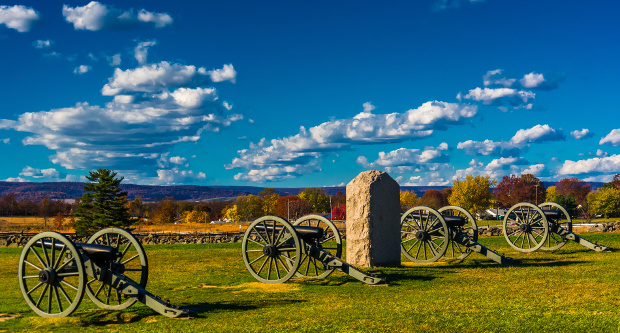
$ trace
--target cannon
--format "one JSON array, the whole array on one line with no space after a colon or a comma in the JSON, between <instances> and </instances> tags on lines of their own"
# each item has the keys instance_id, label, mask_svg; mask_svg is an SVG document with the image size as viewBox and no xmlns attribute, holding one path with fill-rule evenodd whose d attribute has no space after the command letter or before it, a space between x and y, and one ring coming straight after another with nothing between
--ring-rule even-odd
<instances>
[{"instance_id":1,"label":"cannon","mask_svg":"<svg viewBox=\"0 0 620 333\"><path fill-rule=\"evenodd\" d=\"M410 209L401 216L401 252L407 259L417 263L427 263L434 262L442 258L463 260L473 252L479 253L501 264L511 264L516 263L520 261L499 254L478 243L478 228L474 217L464 208L457 206L447 206L437 210L424 206L418 206Z\"/></svg>"},{"instance_id":2,"label":"cannon","mask_svg":"<svg viewBox=\"0 0 620 333\"><path fill-rule=\"evenodd\" d=\"M537 206L531 203L524 202L516 204L509 209L505 215L502 226L504 236L510 246L515 249L522 252L532 252L540 249L548 251L557 250L566 244L569 240L574 241L588 248L598 252L603 251L611 251L608 247L591 242L579 236L572 232L572 220L565 208L558 204L553 202L549 202L543 203Z\"/></svg>"},{"instance_id":3,"label":"cannon","mask_svg":"<svg viewBox=\"0 0 620 333\"><path fill-rule=\"evenodd\" d=\"M33 311L43 317L64 317L73 313L81 302L85 293L100 308L114 310L124 310L139 301L159 313L169 317L178 317L189 312L173 305L152 294L145 289L148 278L148 264L146 254L137 239L129 232L121 228L106 228L97 232L84 243L75 243L62 234L50 231L37 234L24 246L19 261L18 275L19 283L24 299Z\"/></svg>"},{"instance_id":4,"label":"cannon","mask_svg":"<svg viewBox=\"0 0 620 333\"><path fill-rule=\"evenodd\" d=\"M292 224L285 219L277 216L264 216L254 221L246 230L242 243L242 253L244 264L251 275L258 281L269 284L284 283L294 276L313 279L322 279L328 276L337 268L341 271L364 283L372 285L385 283L384 279L363 272L340 259L342 252L342 241L338 230L332 222L322 216L314 215L306 215Z\"/></svg>"}]
</instances>

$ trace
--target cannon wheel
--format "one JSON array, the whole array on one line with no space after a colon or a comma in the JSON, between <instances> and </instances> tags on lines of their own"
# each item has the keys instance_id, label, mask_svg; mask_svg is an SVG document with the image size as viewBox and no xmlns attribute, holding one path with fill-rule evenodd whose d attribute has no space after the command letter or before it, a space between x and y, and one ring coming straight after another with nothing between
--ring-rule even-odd
<instances>
[{"instance_id":1,"label":"cannon wheel","mask_svg":"<svg viewBox=\"0 0 620 333\"><path fill-rule=\"evenodd\" d=\"M283 283L289 280L296 272L299 267L302 252L300 240L292 225L284 219L276 216L264 216L254 221L247 229L244 236L242 244L242 254L244 263L250 274L260 282L272 284Z\"/></svg>"},{"instance_id":2,"label":"cannon wheel","mask_svg":"<svg viewBox=\"0 0 620 333\"><path fill-rule=\"evenodd\" d=\"M342 241L338 230L334 224L324 217L316 215L307 215L295 221L294 226L304 226L319 227L324 230L324 235L318 240L316 244L318 248L324 250L337 257L340 258L342 253ZM302 257L300 261L300 267L295 276L316 279L321 279L330 275L334 270L334 268L328 268L322 262L316 263L318 261L303 251L302 252ZM335 244L324 244L328 242L335 242Z\"/></svg>"},{"instance_id":3,"label":"cannon wheel","mask_svg":"<svg viewBox=\"0 0 620 333\"><path fill-rule=\"evenodd\" d=\"M476 242L478 238L478 229L475 218L465 209L459 206L445 206L437 211L443 215L457 216L465 218L467 221L463 227L457 227L462 232L468 235L470 239ZM447 259L464 259L472 253L472 250L458 243L453 241L451 236L449 245L444 257Z\"/></svg>"},{"instance_id":4,"label":"cannon wheel","mask_svg":"<svg viewBox=\"0 0 620 333\"><path fill-rule=\"evenodd\" d=\"M537 250L543 246L547 239L549 232L549 225L546 217L541 209L536 205L529 203L518 203L511 207L507 213L503 221L503 234L509 245L520 252L532 252ZM508 226L514 226L516 229L508 231Z\"/></svg>"},{"instance_id":5,"label":"cannon wheel","mask_svg":"<svg viewBox=\"0 0 620 333\"><path fill-rule=\"evenodd\" d=\"M417 206L407 211L401 218L401 251L405 257L414 262L419 263L425 263L434 262L444 256L449 244L449 230L445 221L439 212L432 208L424 206Z\"/></svg>"},{"instance_id":6,"label":"cannon wheel","mask_svg":"<svg viewBox=\"0 0 620 333\"><path fill-rule=\"evenodd\" d=\"M538 205L541 209L546 210L550 210L559 211L563 216L558 222L550 220L572 233L572 220L565 208L558 204L554 202L546 202ZM549 251L553 251L558 249L565 245L569 241L566 239L564 239L555 232L550 232L546 242L541 248L542 250Z\"/></svg>"},{"instance_id":7,"label":"cannon wheel","mask_svg":"<svg viewBox=\"0 0 620 333\"><path fill-rule=\"evenodd\" d=\"M112 270L122 274L126 276L130 279L140 284L141 287L145 288L148 280L148 262L145 252L140 243L132 234L124 229L115 227L111 227L99 231L89 238L88 243L100 244L114 247L123 255L116 260ZM134 297L122 296L120 292L111 285L107 285L93 277L89 277L87 284L86 293L93 302L101 308L113 310L123 310L134 304L138 300Z\"/></svg>"},{"instance_id":8,"label":"cannon wheel","mask_svg":"<svg viewBox=\"0 0 620 333\"><path fill-rule=\"evenodd\" d=\"M84 295L86 276L82 259L75 245L63 235L55 232L44 232L36 235L24 246L19 261L18 275L20 288L25 299L30 308L40 316L53 318L68 316L76 310ZM43 244L51 244L50 248L44 247ZM56 249L57 245L61 249Z\"/></svg>"}]
</instances>

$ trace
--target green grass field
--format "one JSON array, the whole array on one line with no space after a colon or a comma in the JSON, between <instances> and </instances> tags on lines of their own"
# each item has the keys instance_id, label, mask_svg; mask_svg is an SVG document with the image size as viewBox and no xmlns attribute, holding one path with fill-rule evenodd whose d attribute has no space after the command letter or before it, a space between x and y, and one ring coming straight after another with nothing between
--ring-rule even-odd
<instances>
[{"instance_id":1,"label":"green grass field","mask_svg":"<svg viewBox=\"0 0 620 333\"><path fill-rule=\"evenodd\" d=\"M77 311L69 317L54 319L41 318L33 313L22 298L17 279L17 269L21 248L0 248L0 284L2 288L0 303L0 332L37 331L88 332L92 331L131 332L137 331L168 332L396 332L618 332L620 327L620 252L596 253L573 243L555 252L517 253L508 246L503 237L490 237L479 240L482 244L509 256L524 260L520 266L502 267L478 254L472 254L461 263L405 264L400 268L378 268L370 271L388 278L389 286L369 286L338 272L319 282L294 278L286 284L268 285L256 282L245 269L241 257L241 244L169 245L145 246L150 265L148 290L175 304L190 308L194 311L190 318L170 319L157 314L142 304L137 304L124 311L99 310L86 296ZM620 234L589 234L584 237L620 250Z\"/></svg>"}]
</instances>

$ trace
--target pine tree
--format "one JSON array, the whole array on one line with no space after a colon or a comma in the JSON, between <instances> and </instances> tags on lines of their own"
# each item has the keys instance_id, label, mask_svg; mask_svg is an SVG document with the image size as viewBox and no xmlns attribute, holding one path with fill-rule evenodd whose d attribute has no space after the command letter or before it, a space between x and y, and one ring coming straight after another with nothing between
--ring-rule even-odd
<instances>
[{"instance_id":1,"label":"pine tree","mask_svg":"<svg viewBox=\"0 0 620 333\"><path fill-rule=\"evenodd\" d=\"M82 187L87 193L84 194L74 216L80 217L75 226L76 234L81 236L91 234L103 228L112 226L123 227L130 226L133 222L129 217L126 201L127 192L121 192L119 185L125 177L115 178L117 173L107 169L99 169L96 171L91 171L86 178L94 183L87 183Z\"/></svg>"}]
</instances>

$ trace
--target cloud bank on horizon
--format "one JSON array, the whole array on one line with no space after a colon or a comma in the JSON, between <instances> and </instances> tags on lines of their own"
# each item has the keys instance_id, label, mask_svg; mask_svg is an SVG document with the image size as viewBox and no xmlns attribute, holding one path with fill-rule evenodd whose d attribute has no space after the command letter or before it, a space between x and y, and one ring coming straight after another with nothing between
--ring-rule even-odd
<instances>
[{"instance_id":1,"label":"cloud bank on horizon","mask_svg":"<svg viewBox=\"0 0 620 333\"><path fill-rule=\"evenodd\" d=\"M609 181L620 169L620 127L610 119L617 111L617 103L600 89L583 84L582 76L602 87L614 85L608 78L620 69L600 58L581 67L580 63L592 55L559 38L557 46L545 45L532 33L525 39L488 31L488 40L468 40L467 66L452 65L460 56L442 53L446 37L463 44L454 33L479 33L470 16L488 17L487 11L522 9L490 0L430 0L407 5L433 19L426 23L411 22L403 8L387 9L389 20L362 5L359 10L377 19L376 33L419 42L411 45L404 42L388 47L363 30L365 23L353 17L324 15L319 28L310 18L291 23L258 18L260 9L248 2L237 8L236 28L227 27L225 18L214 18L205 26L198 13L210 9L208 3L185 9L159 0L134 9L121 1L91 1L85 4L0 5L0 42L13 51L0 56L7 76L0 89L8 93L0 105L0 154L26 153L0 169L0 179L10 181L83 180L88 171L99 168L111 168L131 182L143 184L279 184L283 186L329 186L352 178L363 169L387 170L401 185L447 185L469 174L499 178L512 174L530 173L546 181L575 176L588 181ZM508 44L491 58L488 41L500 37L523 43L522 48ZM606 31L610 44L614 38L604 24L617 24L603 15L583 35ZM76 92L43 100L28 97L53 91L57 85ZM348 58L346 48L353 48L361 38L368 44L360 58ZM344 75L349 61L352 68L369 68L367 74L352 81ZM344 24L356 27L345 41L332 32ZM570 22L557 18L553 22L570 36ZM519 54L528 47L538 55L525 61ZM212 12L227 12L229 4L217 4ZM397 30L392 24L410 24L410 30ZM303 33L312 26L320 40ZM608 72L604 75L593 68L596 64ZM534 21L531 32L544 28ZM413 38L424 31L427 41ZM335 77L348 84L333 85ZM305 44L327 45L326 50ZM578 16L582 7L570 7ZM399 58L407 53L413 60ZM570 61L554 61L566 56ZM294 67L294 78L287 74Z\"/></svg>"}]
</instances>

